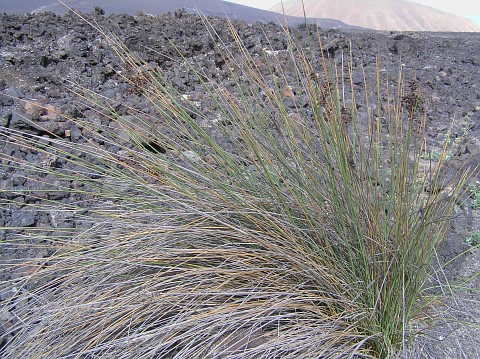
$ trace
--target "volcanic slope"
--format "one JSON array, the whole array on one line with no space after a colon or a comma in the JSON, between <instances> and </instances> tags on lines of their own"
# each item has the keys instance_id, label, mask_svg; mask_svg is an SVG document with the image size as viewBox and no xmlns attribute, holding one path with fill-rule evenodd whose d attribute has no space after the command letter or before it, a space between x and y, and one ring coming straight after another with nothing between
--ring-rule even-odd
<instances>
[{"instance_id":1,"label":"volcanic slope","mask_svg":"<svg viewBox=\"0 0 480 359\"><path fill-rule=\"evenodd\" d=\"M283 5L277 5L271 10L293 16L303 16L304 10L309 17L337 19L348 24L376 30L405 31L426 31L449 32L480 32L480 27L470 20L464 17L444 12L425 5L407 1L398 0L303 0L302 6L302 0L286 0Z\"/></svg>"}]
</instances>

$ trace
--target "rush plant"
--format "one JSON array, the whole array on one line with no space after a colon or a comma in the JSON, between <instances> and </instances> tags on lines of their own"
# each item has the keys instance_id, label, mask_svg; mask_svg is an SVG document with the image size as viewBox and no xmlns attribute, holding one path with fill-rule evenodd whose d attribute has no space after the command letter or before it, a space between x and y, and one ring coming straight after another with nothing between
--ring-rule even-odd
<instances>
[{"instance_id":1,"label":"rush plant","mask_svg":"<svg viewBox=\"0 0 480 359\"><path fill-rule=\"evenodd\" d=\"M85 225L83 230L53 229L49 236L34 231L11 238L49 248L51 254L46 259L27 259L7 265L29 269L8 284L17 289L4 310L19 318L8 333L12 338L4 349L5 358L121 358L384 358L392 356L408 341L409 323L421 317L432 296L424 291L437 250L445 237L457 198L469 173L456 176L456 182L440 185L439 176L447 151L446 147L436 162L426 161L426 119L421 108L421 96L414 82L405 84L401 70L395 94L382 86L377 65L378 111L362 121L356 110L353 84L342 79L353 78L351 65L339 67L321 51L321 33L313 31L310 48L301 48L286 29L288 51L261 59L268 66L260 68L230 24L234 45L224 43L205 18L205 24L230 70L228 83L215 81L186 58L182 65L197 78L216 113L204 112L190 103L159 71L148 66L110 33L103 33L124 64L124 80L153 104L164 125L162 132L151 127L151 117L132 107L128 118L117 115L110 100L83 88L74 90L90 107L119 126L127 137L73 118L92 138L76 144L57 137L49 140L2 128L2 142L30 151L52 154L70 164L61 169L22 162L12 156L3 160L4 167L19 168L37 178L48 175L70 184L58 189L83 199L68 203L52 200L36 202L34 210L74 213Z\"/></svg>"}]
</instances>

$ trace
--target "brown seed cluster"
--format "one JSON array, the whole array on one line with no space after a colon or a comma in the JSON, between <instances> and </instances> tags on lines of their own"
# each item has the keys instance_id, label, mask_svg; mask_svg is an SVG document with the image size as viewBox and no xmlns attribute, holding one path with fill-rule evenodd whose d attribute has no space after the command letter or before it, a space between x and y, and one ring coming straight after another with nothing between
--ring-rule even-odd
<instances>
[{"instance_id":1,"label":"brown seed cluster","mask_svg":"<svg viewBox=\"0 0 480 359\"><path fill-rule=\"evenodd\" d=\"M425 113L424 102L421 97L418 88L417 80L413 79L409 81L407 86L408 90L407 94L402 97L402 104L407 110L410 121L412 121L414 117L417 112L421 113Z\"/></svg>"},{"instance_id":2,"label":"brown seed cluster","mask_svg":"<svg viewBox=\"0 0 480 359\"><path fill-rule=\"evenodd\" d=\"M138 67L131 63L126 63L125 66L127 74L127 78L131 85L131 86L127 91L128 94L136 94L140 95L144 93L146 88L150 83L150 79L147 73L142 69Z\"/></svg>"}]
</instances>

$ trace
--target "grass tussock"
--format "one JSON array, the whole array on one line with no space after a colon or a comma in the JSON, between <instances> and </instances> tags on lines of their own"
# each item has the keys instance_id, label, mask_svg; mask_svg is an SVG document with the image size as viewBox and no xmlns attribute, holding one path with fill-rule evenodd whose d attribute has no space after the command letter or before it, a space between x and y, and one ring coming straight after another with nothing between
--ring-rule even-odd
<instances>
[{"instance_id":1,"label":"grass tussock","mask_svg":"<svg viewBox=\"0 0 480 359\"><path fill-rule=\"evenodd\" d=\"M387 358L400 349L408 337L410 324L432 300L424 291L437 250L446 233L455 203L467 175L457 175L455 183L439 185L443 156L435 163L426 160L426 117L419 109L421 98L413 82L405 85L400 71L396 93L389 93L378 78L378 111L361 120L356 110L353 84L343 79L353 77L349 63L342 67L310 50L321 47L319 32L312 35L310 49L299 48L286 30L289 48L283 54L261 58L267 65L260 67L242 44L233 26L230 31L236 46L225 45L205 21L230 71L230 82L215 82L192 62L182 64L197 79L209 101L215 105L215 113L203 111L191 104L155 69L145 64L109 33L106 37L124 63L124 80L151 101L163 123L162 131L152 128L150 116L130 107L134 122L118 115L108 99L80 88L77 93L101 115L115 122L127 139L108 127L96 128L90 123L71 118L92 135L86 142L72 143L60 138L45 140L10 130L2 132L2 140L34 151L52 153L74 165L58 170L10 159L10 166L22 166L33 174L50 174L75 184L57 189L81 196L82 202L40 201L34 209L77 214L87 229L74 231L58 228L48 238L32 232L28 240L44 243L55 252L43 260L21 261L30 271L13 283L18 291L7 309L19 319L11 329L13 336L4 351L7 358L113 357L138 358Z\"/></svg>"}]
</instances>

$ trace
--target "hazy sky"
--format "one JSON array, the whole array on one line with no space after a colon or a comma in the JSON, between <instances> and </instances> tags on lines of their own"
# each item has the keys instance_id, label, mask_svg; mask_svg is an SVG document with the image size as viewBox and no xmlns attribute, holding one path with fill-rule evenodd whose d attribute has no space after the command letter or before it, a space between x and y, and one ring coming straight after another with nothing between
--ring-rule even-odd
<instances>
[{"instance_id":1,"label":"hazy sky","mask_svg":"<svg viewBox=\"0 0 480 359\"><path fill-rule=\"evenodd\" d=\"M415 2L423 4L448 12L461 15L467 16L472 18L476 16L480 17L480 0L415 0ZM224 0L236 3L259 8L264 9L268 9L272 6L280 3L280 0Z\"/></svg>"}]
</instances>

